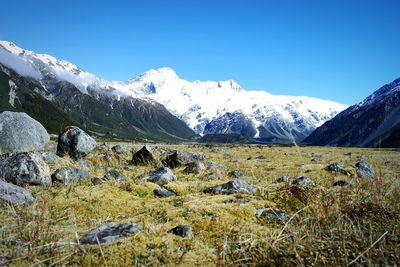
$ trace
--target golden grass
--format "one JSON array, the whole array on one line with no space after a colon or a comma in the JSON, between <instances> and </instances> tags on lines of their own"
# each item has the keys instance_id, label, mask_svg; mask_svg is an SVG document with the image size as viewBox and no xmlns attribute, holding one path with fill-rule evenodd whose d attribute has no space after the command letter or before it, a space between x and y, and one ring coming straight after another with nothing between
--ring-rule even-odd
<instances>
[{"instance_id":1,"label":"golden grass","mask_svg":"<svg viewBox=\"0 0 400 267\"><path fill-rule=\"evenodd\" d=\"M394 265L400 263L400 218L399 214L400 184L400 152L392 150L366 149L352 148L286 147L246 146L218 147L221 151L204 146L177 146L178 149L203 152L207 160L226 164L228 172L237 168L245 174L244 178L258 186L258 192L251 196L236 196L250 199L246 204L226 204L225 201L235 196L208 195L200 192L204 187L218 184L230 180L226 173L218 180L209 180L203 175L186 175L182 168L173 170L178 179L164 186L176 192L179 196L162 199L155 197L153 191L157 185L143 181L135 181L136 176L153 168L130 166L128 170L123 169L129 154L122 161L112 157L106 160L98 158L97 152L87 158L96 164L88 169L94 177L103 177L107 170L116 169L129 177L129 183L121 185L114 181L108 181L98 186L92 186L89 182L49 187L29 187L36 199L35 204L22 208L3 206L0 211L0 255L7 257L13 266L81 265L88 266L161 266L216 266L264 265L275 266L314 265L341 266L349 264L360 255L355 264ZM99 246L79 245L76 241L91 229L105 222L133 222L143 226L144 230L136 235L119 241ZM335 176L322 169L329 163L339 161L351 167L361 157L374 165L378 177L373 181L363 181L341 175ZM273 223L255 217L256 209L270 207L283 209L293 217L286 223ZM301 175L309 176L318 186L306 191L294 189L287 184L274 184L275 180L284 174L294 178ZM187 224L193 227L194 239L176 237L168 231L178 224ZM348 180L356 186L352 189L333 188L332 183L338 178ZM52 171L62 166L79 166L66 158L56 165L51 167ZM316 154L321 154L320 161L311 161ZM113 165L107 168L98 168L102 163ZM266 156L265 160L255 158L261 155ZM352 156L343 155L351 150ZM225 157L226 153L231 155L230 160ZM159 147L165 149L173 149L174 147Z\"/></svg>"}]
</instances>

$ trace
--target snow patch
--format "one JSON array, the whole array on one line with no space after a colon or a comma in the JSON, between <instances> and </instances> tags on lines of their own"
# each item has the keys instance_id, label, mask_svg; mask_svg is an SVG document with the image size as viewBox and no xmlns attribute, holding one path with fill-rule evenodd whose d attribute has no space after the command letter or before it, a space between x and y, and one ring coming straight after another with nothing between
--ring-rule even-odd
<instances>
[{"instance_id":1,"label":"snow patch","mask_svg":"<svg viewBox=\"0 0 400 267\"><path fill-rule=\"evenodd\" d=\"M11 106L15 108L15 100L17 97L16 91L17 87L15 83L11 80L9 80L10 91L9 92L9 102Z\"/></svg>"}]
</instances>

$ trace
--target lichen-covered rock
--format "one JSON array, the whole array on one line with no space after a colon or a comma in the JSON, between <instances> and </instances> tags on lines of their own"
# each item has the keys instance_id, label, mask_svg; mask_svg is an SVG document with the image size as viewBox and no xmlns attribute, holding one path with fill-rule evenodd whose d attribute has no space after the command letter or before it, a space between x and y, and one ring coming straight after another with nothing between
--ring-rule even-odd
<instances>
[{"instance_id":1,"label":"lichen-covered rock","mask_svg":"<svg viewBox=\"0 0 400 267\"><path fill-rule=\"evenodd\" d=\"M123 181L127 181L128 179L126 175L122 174L119 172L115 170L110 170L112 171L108 171L104 176L105 179L110 180L115 180L120 182Z\"/></svg>"},{"instance_id":2,"label":"lichen-covered rock","mask_svg":"<svg viewBox=\"0 0 400 267\"><path fill-rule=\"evenodd\" d=\"M176 179L176 177L170 169L166 167L160 167L146 174L139 176L138 179L144 179L150 182L155 183L159 185L163 185L167 183Z\"/></svg>"},{"instance_id":3,"label":"lichen-covered rock","mask_svg":"<svg viewBox=\"0 0 400 267\"><path fill-rule=\"evenodd\" d=\"M193 238L193 232L191 227L187 225L179 225L170 230L171 233L178 236L186 238Z\"/></svg>"},{"instance_id":4,"label":"lichen-covered rock","mask_svg":"<svg viewBox=\"0 0 400 267\"><path fill-rule=\"evenodd\" d=\"M76 163L81 166L83 167L87 167L88 168L93 167L93 162L89 160L83 159L79 159Z\"/></svg>"},{"instance_id":5,"label":"lichen-covered rock","mask_svg":"<svg viewBox=\"0 0 400 267\"><path fill-rule=\"evenodd\" d=\"M14 205L22 206L30 203L34 201L34 199L29 191L23 188L13 184L5 182L0 180L0 200L3 202Z\"/></svg>"},{"instance_id":6,"label":"lichen-covered rock","mask_svg":"<svg viewBox=\"0 0 400 267\"><path fill-rule=\"evenodd\" d=\"M175 196L177 195L173 192L167 189L163 188L160 187L160 188L153 189L155 190L153 191L156 196L163 198L168 197Z\"/></svg>"},{"instance_id":7,"label":"lichen-covered rock","mask_svg":"<svg viewBox=\"0 0 400 267\"><path fill-rule=\"evenodd\" d=\"M53 152L42 152L41 154L44 161L48 164L55 164L61 160L62 159Z\"/></svg>"},{"instance_id":8,"label":"lichen-covered rock","mask_svg":"<svg viewBox=\"0 0 400 267\"><path fill-rule=\"evenodd\" d=\"M151 148L147 146L143 146L141 149L132 155L132 163L135 165L143 165L156 164L157 162L157 161L154 156Z\"/></svg>"},{"instance_id":9,"label":"lichen-covered rock","mask_svg":"<svg viewBox=\"0 0 400 267\"><path fill-rule=\"evenodd\" d=\"M64 167L64 168L57 169L52 175L51 177L53 181L54 182L67 183L71 183L85 181L90 179L91 177L90 173L86 170L81 169L77 168L68 167Z\"/></svg>"},{"instance_id":10,"label":"lichen-covered rock","mask_svg":"<svg viewBox=\"0 0 400 267\"><path fill-rule=\"evenodd\" d=\"M214 173L218 172L222 173L226 172L227 169L225 165L224 164L211 161L207 163L207 168L210 172L214 172Z\"/></svg>"},{"instance_id":11,"label":"lichen-covered rock","mask_svg":"<svg viewBox=\"0 0 400 267\"><path fill-rule=\"evenodd\" d=\"M220 194L235 194L239 193L248 194L254 194L257 190L256 186L246 181L240 179L236 179L226 183L210 187L203 189L204 194L205 193Z\"/></svg>"},{"instance_id":12,"label":"lichen-covered rock","mask_svg":"<svg viewBox=\"0 0 400 267\"><path fill-rule=\"evenodd\" d=\"M183 166L187 166L187 165L196 161L204 161L204 156L202 153L198 153L183 151L175 151L175 152L167 156L164 162L165 165L171 168L175 168Z\"/></svg>"},{"instance_id":13,"label":"lichen-covered rock","mask_svg":"<svg viewBox=\"0 0 400 267\"><path fill-rule=\"evenodd\" d=\"M293 186L294 185L298 185L306 188L308 187L312 187L315 186L315 183L309 178L305 176L301 176L296 179L292 181Z\"/></svg>"},{"instance_id":14,"label":"lichen-covered rock","mask_svg":"<svg viewBox=\"0 0 400 267\"><path fill-rule=\"evenodd\" d=\"M345 168L346 166L343 164L339 162L336 162L332 163L325 167L325 171L326 170L333 173L337 173L342 172Z\"/></svg>"},{"instance_id":15,"label":"lichen-covered rock","mask_svg":"<svg viewBox=\"0 0 400 267\"><path fill-rule=\"evenodd\" d=\"M365 179L374 179L375 175L375 172L372 166L373 165L371 165L365 161L361 161L354 165L354 167L359 177Z\"/></svg>"},{"instance_id":16,"label":"lichen-covered rock","mask_svg":"<svg viewBox=\"0 0 400 267\"><path fill-rule=\"evenodd\" d=\"M196 174L200 174L204 172L205 172L206 168L203 162L199 161L195 161L190 163L189 163L185 169L185 173L189 174L193 173Z\"/></svg>"},{"instance_id":17,"label":"lichen-covered rock","mask_svg":"<svg viewBox=\"0 0 400 267\"><path fill-rule=\"evenodd\" d=\"M265 209L258 209L256 213L256 217L259 218L263 218L267 219L271 221L279 221L283 222L289 220L290 217L289 216L285 211L269 208Z\"/></svg>"},{"instance_id":18,"label":"lichen-covered rock","mask_svg":"<svg viewBox=\"0 0 400 267\"><path fill-rule=\"evenodd\" d=\"M49 167L43 159L41 155L37 153L25 152L19 152L21 153L14 154L0 161L0 179L3 179L8 182L18 185L22 185L26 184L33 185L51 185L50 171Z\"/></svg>"},{"instance_id":19,"label":"lichen-covered rock","mask_svg":"<svg viewBox=\"0 0 400 267\"><path fill-rule=\"evenodd\" d=\"M87 156L92 150L96 148L96 142L94 139L81 129L75 126L68 126L64 131L64 132L59 135L58 140L57 151L57 155L61 157L68 155L74 160L77 160Z\"/></svg>"},{"instance_id":20,"label":"lichen-covered rock","mask_svg":"<svg viewBox=\"0 0 400 267\"><path fill-rule=\"evenodd\" d=\"M5 111L0 114L0 154L22 152L41 151L50 139L46 130L40 123L24 113Z\"/></svg>"},{"instance_id":21,"label":"lichen-covered rock","mask_svg":"<svg viewBox=\"0 0 400 267\"><path fill-rule=\"evenodd\" d=\"M120 224L112 223L108 223L100 226L92 230L78 241L82 244L89 244L108 243L133 235L143 230L143 227L138 225L134 223L124 223Z\"/></svg>"}]
</instances>

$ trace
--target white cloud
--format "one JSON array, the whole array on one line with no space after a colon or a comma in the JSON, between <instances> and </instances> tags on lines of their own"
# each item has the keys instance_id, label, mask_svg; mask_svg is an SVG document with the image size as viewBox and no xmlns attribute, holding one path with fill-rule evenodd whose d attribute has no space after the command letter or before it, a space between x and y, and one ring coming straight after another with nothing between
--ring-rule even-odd
<instances>
[{"instance_id":1,"label":"white cloud","mask_svg":"<svg viewBox=\"0 0 400 267\"><path fill-rule=\"evenodd\" d=\"M0 63L12 69L22 76L27 76L39 79L42 77L40 73L32 67L31 63L27 61L24 57L20 56L17 56L6 51L0 47Z\"/></svg>"}]
</instances>

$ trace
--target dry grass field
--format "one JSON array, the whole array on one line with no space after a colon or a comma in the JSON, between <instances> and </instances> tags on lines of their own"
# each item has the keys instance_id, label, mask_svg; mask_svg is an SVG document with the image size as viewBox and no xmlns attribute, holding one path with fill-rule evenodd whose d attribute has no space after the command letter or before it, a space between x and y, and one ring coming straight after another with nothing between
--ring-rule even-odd
<instances>
[{"instance_id":1,"label":"dry grass field","mask_svg":"<svg viewBox=\"0 0 400 267\"><path fill-rule=\"evenodd\" d=\"M95 164L89 167L83 167L67 159L63 159L55 164L50 165L52 172L61 167L74 166L89 170L93 177L103 177L108 170L117 170L129 178L128 184L108 181L96 186L89 181L76 184L55 184L50 187L29 187L36 200L34 204L24 207L14 207L3 204L0 210L0 261L7 262L12 266L235 266L358 266L385 265L394 266L400 264L400 151L379 149L261 146L254 145L226 146L186 145L176 146L151 145L161 158L164 150L184 150L204 153L207 162L212 161L226 165L226 169L218 172L219 179L211 179L206 174L185 174L182 168L172 169L177 179L164 186L177 193L176 197L160 198L154 195L155 184L136 180L137 176L153 169L149 166L134 166L130 164L131 152L120 154L94 152L86 158ZM132 222L143 226L143 232L108 244L94 245L79 244L78 240L87 232L105 222ZM227 173L238 169L244 174L243 179L257 186L257 193L250 195L215 195L202 193L203 188L232 180ZM282 222L256 218L255 214L258 208L272 208L286 211L291 219ZM352 166L362 159L373 165L377 176L372 181L358 178ZM275 183L276 179L285 175L294 178L305 175L314 181L315 186L308 188L295 187L288 183ZM344 163L352 177L333 174L323 169L329 164L337 161ZM191 225L194 238L184 238L169 233L170 229L181 224ZM353 187L348 188L331 186L339 178L351 183ZM142 146L122 143L130 149L137 150ZM225 202L233 199L246 199L242 201ZM47 149L55 151L54 144Z\"/></svg>"}]
</instances>

